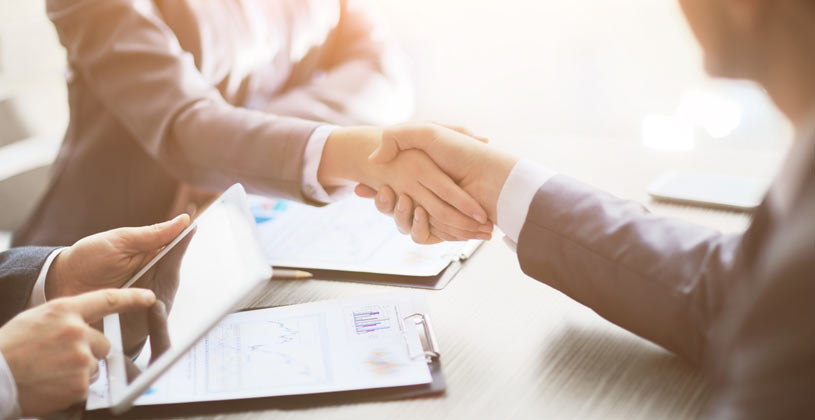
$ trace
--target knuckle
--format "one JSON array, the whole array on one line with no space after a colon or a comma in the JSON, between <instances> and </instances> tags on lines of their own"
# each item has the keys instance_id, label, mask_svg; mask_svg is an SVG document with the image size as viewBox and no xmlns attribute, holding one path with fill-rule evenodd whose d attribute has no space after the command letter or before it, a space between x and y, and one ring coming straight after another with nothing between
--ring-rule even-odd
<instances>
[{"instance_id":1,"label":"knuckle","mask_svg":"<svg viewBox=\"0 0 815 420\"><path fill-rule=\"evenodd\" d=\"M426 136L431 137L435 136L438 133L440 126L436 124L430 123L424 123L421 128L422 134L422 135Z\"/></svg>"},{"instance_id":2,"label":"knuckle","mask_svg":"<svg viewBox=\"0 0 815 420\"><path fill-rule=\"evenodd\" d=\"M62 327L62 337L70 341L77 341L81 339L85 334L86 328L84 324L76 320L68 320Z\"/></svg>"},{"instance_id":3,"label":"knuckle","mask_svg":"<svg viewBox=\"0 0 815 420\"><path fill-rule=\"evenodd\" d=\"M63 314L69 310L69 303L64 299L58 299L51 301L47 303L47 311L46 313L50 316L59 316Z\"/></svg>"},{"instance_id":4,"label":"knuckle","mask_svg":"<svg viewBox=\"0 0 815 420\"><path fill-rule=\"evenodd\" d=\"M86 367L91 366L92 363L95 363L95 359L86 351L82 347L77 346L73 351L68 361L73 365L79 367Z\"/></svg>"},{"instance_id":5,"label":"knuckle","mask_svg":"<svg viewBox=\"0 0 815 420\"><path fill-rule=\"evenodd\" d=\"M73 395L75 399L80 400L86 398L89 392L90 380L88 372L84 372L77 376L71 384L69 388L69 392Z\"/></svg>"},{"instance_id":6,"label":"knuckle","mask_svg":"<svg viewBox=\"0 0 815 420\"><path fill-rule=\"evenodd\" d=\"M102 293L106 306L110 308L117 306L121 300L118 294L113 290L106 290Z\"/></svg>"}]
</instances>

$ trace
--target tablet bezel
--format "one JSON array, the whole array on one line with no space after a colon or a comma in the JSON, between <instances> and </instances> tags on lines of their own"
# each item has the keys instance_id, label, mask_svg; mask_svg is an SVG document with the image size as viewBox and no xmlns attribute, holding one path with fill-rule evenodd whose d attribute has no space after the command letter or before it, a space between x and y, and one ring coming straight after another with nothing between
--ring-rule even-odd
<instances>
[{"instance_id":1,"label":"tablet bezel","mask_svg":"<svg viewBox=\"0 0 815 420\"><path fill-rule=\"evenodd\" d=\"M228 313L235 310L262 289L272 277L272 269L263 256L256 225L248 206L245 191L239 183L228 188L215 202L235 206L245 217L254 239L254 244L248 246L256 252L244 256L248 268L247 272L253 281L247 282L245 288L225 311L205 313L201 328L189 342L175 344L139 375L132 383L128 384L122 347L122 341L118 314L108 315L103 321L105 335L111 343L112 352L105 358L107 370L110 410L116 415L128 410L136 399L140 396L167 370L174 364L214 327ZM197 226L197 218L191 224L122 287L129 287L150 269ZM207 214L208 209L200 215Z\"/></svg>"}]
</instances>

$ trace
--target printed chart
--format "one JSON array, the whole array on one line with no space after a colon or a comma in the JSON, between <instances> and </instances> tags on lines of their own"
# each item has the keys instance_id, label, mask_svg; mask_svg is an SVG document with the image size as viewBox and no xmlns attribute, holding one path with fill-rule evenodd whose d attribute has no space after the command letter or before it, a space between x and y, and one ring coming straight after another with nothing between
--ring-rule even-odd
<instances>
[{"instance_id":1,"label":"printed chart","mask_svg":"<svg viewBox=\"0 0 815 420\"><path fill-rule=\"evenodd\" d=\"M391 329L391 320L389 315L379 306L371 306L353 312L354 328L357 335L366 335L375 334L381 331Z\"/></svg>"},{"instance_id":2,"label":"printed chart","mask_svg":"<svg viewBox=\"0 0 815 420\"><path fill-rule=\"evenodd\" d=\"M203 344L207 349L207 392L216 392L287 386L311 385L327 381L328 363L320 342L322 320L317 316L304 316L285 320L253 321L221 325L209 335Z\"/></svg>"},{"instance_id":3,"label":"printed chart","mask_svg":"<svg viewBox=\"0 0 815 420\"><path fill-rule=\"evenodd\" d=\"M420 245L413 243L409 236L400 235L392 219L379 213L368 199L349 198L325 207L314 207L292 202L250 195L250 207L257 223L264 252L271 264L280 266L418 276L436 275L454 260L468 244L464 242L450 242L431 245Z\"/></svg>"}]
</instances>

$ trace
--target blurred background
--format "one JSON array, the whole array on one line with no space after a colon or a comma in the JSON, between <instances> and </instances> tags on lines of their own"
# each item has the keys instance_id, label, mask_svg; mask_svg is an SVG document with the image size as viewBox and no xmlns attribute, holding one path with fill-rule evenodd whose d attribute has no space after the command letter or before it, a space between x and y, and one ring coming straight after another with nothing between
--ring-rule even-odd
<instances>
[{"instance_id":1,"label":"blurred background","mask_svg":"<svg viewBox=\"0 0 815 420\"><path fill-rule=\"evenodd\" d=\"M661 172L671 169L693 169L770 179L775 172L793 135L790 125L776 111L762 90L746 82L712 80L703 73L701 54L675 0L562 1L406 0L379 0L374 3L390 31L410 54L418 89L416 119L460 124L489 137L494 145L535 160L624 197L642 201L657 212L675 215L699 214L712 225L735 231L745 228L748 216L733 217L719 212L649 202L644 188ZM45 188L49 163L53 160L67 122L64 54L45 15L43 0L0 0L0 250L7 244L10 232L23 220Z\"/></svg>"}]
</instances>

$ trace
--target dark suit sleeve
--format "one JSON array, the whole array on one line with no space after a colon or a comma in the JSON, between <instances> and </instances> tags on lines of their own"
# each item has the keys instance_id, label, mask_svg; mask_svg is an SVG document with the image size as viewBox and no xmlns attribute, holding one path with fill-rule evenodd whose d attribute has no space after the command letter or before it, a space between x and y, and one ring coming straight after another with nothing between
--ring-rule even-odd
<instances>
[{"instance_id":1,"label":"dark suit sleeve","mask_svg":"<svg viewBox=\"0 0 815 420\"><path fill-rule=\"evenodd\" d=\"M2 325L25 309L31 295L32 289L43 265L48 256L55 248L47 247L19 247L0 253L0 325Z\"/></svg>"},{"instance_id":2,"label":"dark suit sleeve","mask_svg":"<svg viewBox=\"0 0 815 420\"><path fill-rule=\"evenodd\" d=\"M546 182L536 193L518 241L518 257L525 273L555 288L592 309L610 321L697 363L701 360L710 334L710 327L720 312L730 279L738 277L735 255L740 245L741 235L724 235L714 230L673 219L654 216L639 204L617 198L562 175L557 175Z\"/></svg>"}]
</instances>

